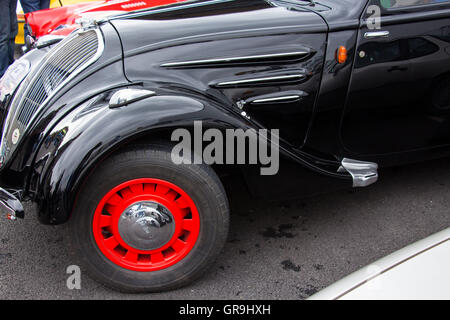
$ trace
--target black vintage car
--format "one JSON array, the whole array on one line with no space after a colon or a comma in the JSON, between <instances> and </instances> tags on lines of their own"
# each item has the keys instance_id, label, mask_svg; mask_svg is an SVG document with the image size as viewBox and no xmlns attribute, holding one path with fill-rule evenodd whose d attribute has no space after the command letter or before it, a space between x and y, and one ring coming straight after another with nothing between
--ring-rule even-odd
<instances>
[{"instance_id":1,"label":"black vintage car","mask_svg":"<svg viewBox=\"0 0 450 320\"><path fill-rule=\"evenodd\" d=\"M37 204L39 221L46 224L69 223L71 249L81 266L100 282L122 291L162 291L182 286L202 275L220 251L226 239L229 219L228 199L221 179L230 176L245 182L255 199L303 196L338 188L369 186L378 179L378 168L450 155L450 1L416 0L209 0L183 2L130 13L99 21L82 21L82 27L59 43L48 46L43 42L15 63L1 81L1 104L4 119L0 153L1 202L3 211L12 221L24 215L21 201L30 200ZM281 162L275 175L261 175L262 164L174 164L172 133L180 127L192 133L196 122L221 132L231 129L253 130L278 129L278 136L267 137L269 142L276 140Z\"/></svg>"}]
</instances>

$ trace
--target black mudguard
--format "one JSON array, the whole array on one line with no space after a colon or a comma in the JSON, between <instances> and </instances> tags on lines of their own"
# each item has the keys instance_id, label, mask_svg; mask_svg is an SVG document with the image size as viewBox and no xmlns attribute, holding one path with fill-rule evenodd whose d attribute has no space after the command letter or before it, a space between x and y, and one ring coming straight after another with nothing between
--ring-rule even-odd
<instances>
[{"instance_id":1,"label":"black mudguard","mask_svg":"<svg viewBox=\"0 0 450 320\"><path fill-rule=\"evenodd\" d=\"M90 172L112 153L136 141L150 141L161 132L169 133L178 128L191 128L194 121L202 121L204 128L231 129L259 129L246 118L204 97L160 91L156 95L119 108L110 108L108 102L114 90L97 95L86 101L67 115L50 131L37 152L30 181L30 190L39 206L39 220L46 224L59 224L65 222L70 216L76 196L84 180ZM276 180L286 181L284 175L292 177L292 169L298 178L294 183L297 187L287 187L297 194L299 183L303 183L302 189L311 189L304 178L311 177L318 179L321 183L317 190L323 189L323 184L345 186L351 185L348 175L334 174L319 166L310 159L293 153L283 146L280 150L280 158L290 163L289 170L281 170L282 176L261 177L253 170L245 170L244 175L249 183L256 186L255 191L261 191L267 195L267 189L261 188L261 180L271 184Z\"/></svg>"},{"instance_id":2,"label":"black mudguard","mask_svg":"<svg viewBox=\"0 0 450 320\"><path fill-rule=\"evenodd\" d=\"M119 108L109 108L108 101L112 92L106 92L88 100L71 112L54 127L44 140L37 153L30 184L30 190L39 206L39 218L41 222L49 224L58 224L67 220L70 214L77 190L88 173L97 165L101 165L101 161L115 150L133 141L147 136L153 132L175 128L192 126L193 121L200 120L214 127L242 127L246 129L243 121L237 117L211 106L211 102L207 103L201 99L178 95L160 93L156 96L150 97Z\"/></svg>"}]
</instances>

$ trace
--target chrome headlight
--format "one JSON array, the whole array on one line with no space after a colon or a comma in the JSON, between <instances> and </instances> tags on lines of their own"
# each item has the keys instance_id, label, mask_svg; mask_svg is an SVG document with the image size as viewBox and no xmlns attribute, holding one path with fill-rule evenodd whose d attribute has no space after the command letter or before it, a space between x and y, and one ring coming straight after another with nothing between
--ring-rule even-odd
<instances>
[{"instance_id":1,"label":"chrome headlight","mask_svg":"<svg viewBox=\"0 0 450 320\"><path fill-rule=\"evenodd\" d=\"M22 59L17 60L9 67L4 75L0 80L0 101L3 101L6 96L13 93L14 91L26 76L30 70L30 62L26 59L22 58Z\"/></svg>"}]
</instances>

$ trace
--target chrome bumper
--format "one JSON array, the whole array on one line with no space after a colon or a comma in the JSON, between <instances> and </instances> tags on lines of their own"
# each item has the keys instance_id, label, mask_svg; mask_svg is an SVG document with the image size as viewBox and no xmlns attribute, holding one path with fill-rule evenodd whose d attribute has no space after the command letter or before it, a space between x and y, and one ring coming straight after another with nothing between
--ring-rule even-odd
<instances>
[{"instance_id":1,"label":"chrome bumper","mask_svg":"<svg viewBox=\"0 0 450 320\"><path fill-rule=\"evenodd\" d=\"M18 218L24 218L24 209L22 204L19 199L18 199L13 195L7 191L0 187L0 215L6 215L7 219L14 221Z\"/></svg>"}]
</instances>

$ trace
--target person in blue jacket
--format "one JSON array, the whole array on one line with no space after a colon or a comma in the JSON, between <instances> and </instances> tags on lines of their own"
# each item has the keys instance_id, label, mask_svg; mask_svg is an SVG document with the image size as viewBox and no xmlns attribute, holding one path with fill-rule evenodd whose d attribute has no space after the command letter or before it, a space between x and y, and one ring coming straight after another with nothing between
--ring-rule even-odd
<instances>
[{"instance_id":1,"label":"person in blue jacket","mask_svg":"<svg viewBox=\"0 0 450 320\"><path fill-rule=\"evenodd\" d=\"M22 7L25 14L28 13L49 8L50 4L50 0L20 0L20 3ZM25 38L29 34L28 30L27 25L24 25L24 34Z\"/></svg>"},{"instance_id":2,"label":"person in blue jacket","mask_svg":"<svg viewBox=\"0 0 450 320\"><path fill-rule=\"evenodd\" d=\"M17 19L16 12L17 0L0 0L0 77L2 77L9 65L13 63L14 59L15 38L17 33Z\"/></svg>"}]
</instances>

